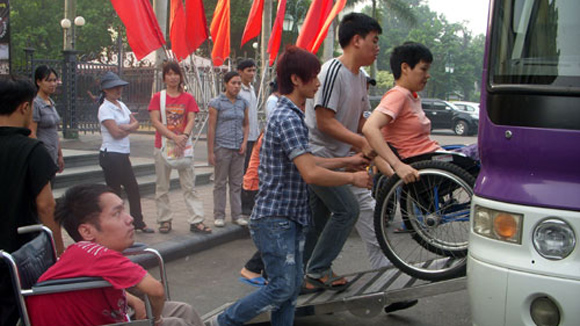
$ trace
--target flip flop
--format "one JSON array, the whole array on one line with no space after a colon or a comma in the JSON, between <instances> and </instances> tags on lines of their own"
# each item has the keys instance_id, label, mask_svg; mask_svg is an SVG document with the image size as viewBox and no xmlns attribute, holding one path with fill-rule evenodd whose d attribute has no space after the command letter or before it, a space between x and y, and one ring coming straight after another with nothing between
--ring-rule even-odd
<instances>
[{"instance_id":1,"label":"flip flop","mask_svg":"<svg viewBox=\"0 0 580 326\"><path fill-rule=\"evenodd\" d=\"M259 288L264 286L267 284L267 280L261 276L260 276L250 279L244 277L240 277L239 280L240 281L243 283Z\"/></svg>"},{"instance_id":2,"label":"flip flop","mask_svg":"<svg viewBox=\"0 0 580 326\"><path fill-rule=\"evenodd\" d=\"M316 288L323 289L331 291L342 291L346 289L350 284L348 282L344 284L338 284L334 285L333 283L335 282L343 279L343 277L339 276L332 277L328 278L325 282L320 281L319 279L315 279L308 276L306 276L306 280L305 281L309 283L315 287Z\"/></svg>"}]
</instances>

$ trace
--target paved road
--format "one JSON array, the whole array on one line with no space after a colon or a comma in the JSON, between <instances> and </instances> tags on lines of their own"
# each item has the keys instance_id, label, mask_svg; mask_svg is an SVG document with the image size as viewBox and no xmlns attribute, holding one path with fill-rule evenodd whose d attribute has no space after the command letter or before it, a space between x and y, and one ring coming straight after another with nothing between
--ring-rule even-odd
<instances>
[{"instance_id":1,"label":"paved road","mask_svg":"<svg viewBox=\"0 0 580 326\"><path fill-rule=\"evenodd\" d=\"M191 303L202 314L207 313L227 302L231 302L251 292L253 288L238 281L239 271L245 262L253 253L255 248L250 238L236 241L171 262L167 264L172 299ZM467 292L461 291L422 299L419 304L411 309L388 315L382 313L371 319L362 319L346 312L323 316L301 318L296 321L296 325L305 326L324 326L328 325L345 326L359 325L422 326L467 326L471 323ZM334 268L337 273L343 274L370 269L363 246L357 234L353 233L335 264ZM476 137L458 137L449 132L436 132L433 137L442 144L470 144L476 142Z\"/></svg>"}]
</instances>

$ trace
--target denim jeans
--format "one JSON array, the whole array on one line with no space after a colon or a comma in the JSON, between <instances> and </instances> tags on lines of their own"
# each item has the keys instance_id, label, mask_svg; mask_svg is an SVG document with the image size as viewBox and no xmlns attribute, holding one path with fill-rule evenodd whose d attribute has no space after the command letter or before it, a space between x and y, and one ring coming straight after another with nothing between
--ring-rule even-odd
<instances>
[{"instance_id":1,"label":"denim jeans","mask_svg":"<svg viewBox=\"0 0 580 326\"><path fill-rule=\"evenodd\" d=\"M283 217L266 217L259 219L251 219L249 226L251 236L262 256L266 271L268 275L268 284L249 295L237 301L218 316L218 322L220 326L227 326L242 325L263 312L271 311L271 326L292 326L294 321L295 308L303 277L303 270L302 259L305 237L303 227L290 219Z\"/></svg>"},{"instance_id":2,"label":"denim jeans","mask_svg":"<svg viewBox=\"0 0 580 326\"><path fill-rule=\"evenodd\" d=\"M348 186L326 187L310 185L310 202L313 220L313 226L307 235L306 247L304 254L304 262L308 261L306 274L311 277L317 279L329 275L332 271L332 263L340 253L354 226L359 216L359 204L357 198L352 192Z\"/></svg>"}]
</instances>

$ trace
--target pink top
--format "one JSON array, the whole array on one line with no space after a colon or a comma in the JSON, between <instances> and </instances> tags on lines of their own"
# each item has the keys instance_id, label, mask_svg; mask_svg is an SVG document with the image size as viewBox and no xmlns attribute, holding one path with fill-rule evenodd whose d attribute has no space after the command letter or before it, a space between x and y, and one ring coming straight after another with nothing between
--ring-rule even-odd
<instances>
[{"instance_id":1,"label":"pink top","mask_svg":"<svg viewBox=\"0 0 580 326\"><path fill-rule=\"evenodd\" d=\"M406 158L422 154L436 151L441 149L437 142L430 138L431 121L426 117L421 105L421 100L419 96L405 88L399 86L395 86L384 95L376 110L391 117L392 121L381 129L385 141L396 148L401 158Z\"/></svg>"}]
</instances>

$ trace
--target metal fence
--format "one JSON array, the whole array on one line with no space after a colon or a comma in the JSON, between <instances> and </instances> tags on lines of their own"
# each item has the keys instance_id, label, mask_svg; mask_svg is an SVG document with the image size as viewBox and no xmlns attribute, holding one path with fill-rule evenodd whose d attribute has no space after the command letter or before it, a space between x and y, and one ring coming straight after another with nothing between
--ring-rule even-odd
<instances>
[{"instance_id":1,"label":"metal fence","mask_svg":"<svg viewBox=\"0 0 580 326\"><path fill-rule=\"evenodd\" d=\"M120 67L116 64L107 64L77 61L77 53L73 51L63 51L63 59L42 59L34 58L34 49L26 49L25 61L12 64L10 73L33 80L35 68L41 65L48 65L56 70L62 82L53 97L56 103L56 107L62 119L62 130L65 138L74 138L78 136L78 132L95 132L100 131L100 125L97 118L98 106L96 101L100 95L99 78L108 71L113 71L129 82L129 86L124 89L122 100L135 115L140 124L143 131L153 131L147 110L152 94L162 89L164 85L161 79L161 72L152 65L137 67ZM218 68L208 67L182 66L186 79L186 90L196 98L200 111L196 116L196 122L194 132L198 137L204 133L208 115L207 103L222 90L222 76L226 71Z\"/></svg>"}]
</instances>

